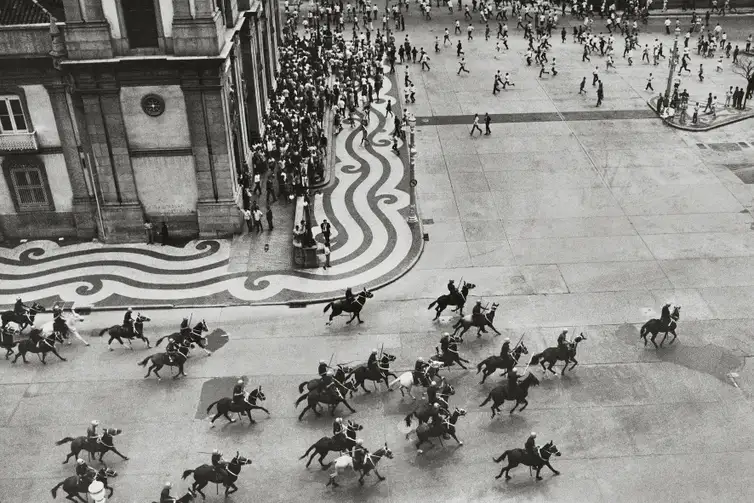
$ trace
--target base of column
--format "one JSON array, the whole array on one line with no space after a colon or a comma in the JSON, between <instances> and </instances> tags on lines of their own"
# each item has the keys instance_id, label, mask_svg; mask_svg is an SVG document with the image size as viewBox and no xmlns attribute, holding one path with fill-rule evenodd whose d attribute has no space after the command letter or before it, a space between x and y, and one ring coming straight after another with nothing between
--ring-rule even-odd
<instances>
[{"instance_id":1,"label":"base of column","mask_svg":"<svg viewBox=\"0 0 754 503\"><path fill-rule=\"evenodd\" d=\"M135 204L113 205L103 206L101 210L104 228L104 236L100 236L105 242L112 243L132 242L143 239L144 235L144 217L143 210L140 204L134 203Z\"/></svg>"},{"instance_id":2,"label":"base of column","mask_svg":"<svg viewBox=\"0 0 754 503\"><path fill-rule=\"evenodd\" d=\"M243 220L240 210L234 201L222 201L218 202L199 202L197 206L197 216L199 231L200 238L219 238L228 237L241 232L242 228Z\"/></svg>"},{"instance_id":3,"label":"base of column","mask_svg":"<svg viewBox=\"0 0 754 503\"><path fill-rule=\"evenodd\" d=\"M74 199L72 209L76 230L76 237L80 239L92 239L98 236L98 225L96 220L95 207L89 199Z\"/></svg>"}]
</instances>

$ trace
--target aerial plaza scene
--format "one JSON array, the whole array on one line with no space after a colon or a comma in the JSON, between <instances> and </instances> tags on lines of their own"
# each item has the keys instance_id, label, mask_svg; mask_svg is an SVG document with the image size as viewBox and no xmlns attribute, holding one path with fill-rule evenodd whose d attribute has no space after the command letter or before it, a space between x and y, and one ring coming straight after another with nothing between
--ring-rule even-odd
<instances>
[{"instance_id":1,"label":"aerial plaza scene","mask_svg":"<svg viewBox=\"0 0 754 503\"><path fill-rule=\"evenodd\" d=\"M749 502L754 475L753 316L754 288L754 109L754 3L748 0L531 2L195 0L8 0L0 3L0 252L1 448L13 462L0 477L0 502L82 501L123 503L378 501Z\"/></svg>"}]
</instances>

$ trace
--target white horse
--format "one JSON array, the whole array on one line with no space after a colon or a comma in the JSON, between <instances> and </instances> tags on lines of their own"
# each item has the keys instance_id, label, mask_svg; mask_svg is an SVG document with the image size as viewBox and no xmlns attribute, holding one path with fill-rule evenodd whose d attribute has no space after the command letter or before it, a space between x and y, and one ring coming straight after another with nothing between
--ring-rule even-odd
<instances>
[{"instance_id":1,"label":"white horse","mask_svg":"<svg viewBox=\"0 0 754 503\"><path fill-rule=\"evenodd\" d=\"M64 317L69 334L72 335L87 346L91 345L81 336L76 327L76 323L79 322L84 321L84 317L77 313L73 307L71 310L71 315ZM53 333L54 320L43 324L41 328L43 337L47 337ZM67 344L71 345L72 343L69 337Z\"/></svg>"},{"instance_id":2,"label":"white horse","mask_svg":"<svg viewBox=\"0 0 754 503\"><path fill-rule=\"evenodd\" d=\"M412 394L411 390L414 385L413 372L409 371L403 373L396 379L389 384L389 387L392 388L396 383L400 384L399 390L401 391L403 397L405 397L405 393L404 391L405 389L414 401L417 398Z\"/></svg>"}]
</instances>

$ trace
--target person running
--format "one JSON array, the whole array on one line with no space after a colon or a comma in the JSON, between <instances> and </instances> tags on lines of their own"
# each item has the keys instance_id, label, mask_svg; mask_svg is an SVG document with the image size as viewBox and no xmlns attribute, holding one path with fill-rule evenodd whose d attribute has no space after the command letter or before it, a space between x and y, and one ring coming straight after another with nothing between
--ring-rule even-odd
<instances>
[{"instance_id":1,"label":"person running","mask_svg":"<svg viewBox=\"0 0 754 503\"><path fill-rule=\"evenodd\" d=\"M465 58L462 58L460 62L459 60L459 68L457 74L458 75L462 74L461 73L461 72L470 73L469 70L466 69L465 64L466 66Z\"/></svg>"},{"instance_id":2,"label":"person running","mask_svg":"<svg viewBox=\"0 0 754 503\"><path fill-rule=\"evenodd\" d=\"M474 117L472 127L470 134L472 137L475 131L479 131L480 135L482 135L483 134L481 129L479 125L479 118L478 114L475 114Z\"/></svg>"}]
</instances>

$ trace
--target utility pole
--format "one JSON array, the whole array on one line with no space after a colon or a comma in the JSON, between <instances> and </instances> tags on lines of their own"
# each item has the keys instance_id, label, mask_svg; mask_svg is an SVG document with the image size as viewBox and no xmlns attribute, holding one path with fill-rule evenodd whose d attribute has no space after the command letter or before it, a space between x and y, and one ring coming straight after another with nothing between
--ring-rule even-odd
<instances>
[{"instance_id":1,"label":"utility pole","mask_svg":"<svg viewBox=\"0 0 754 503\"><path fill-rule=\"evenodd\" d=\"M669 71L665 95L665 99L669 106L673 83L673 77L676 67L678 60L678 50L679 52L678 44L680 32L681 31L679 27L676 27L674 31L675 37L674 42L673 49L669 63Z\"/></svg>"},{"instance_id":2,"label":"utility pole","mask_svg":"<svg viewBox=\"0 0 754 503\"><path fill-rule=\"evenodd\" d=\"M409 145L409 163L410 171L409 175L410 195L409 214L406 221L410 224L414 224L418 223L418 218L416 208L416 196L415 163L416 157L415 138L416 116L412 113L406 112L410 114L408 117L408 122L410 130Z\"/></svg>"}]
</instances>

